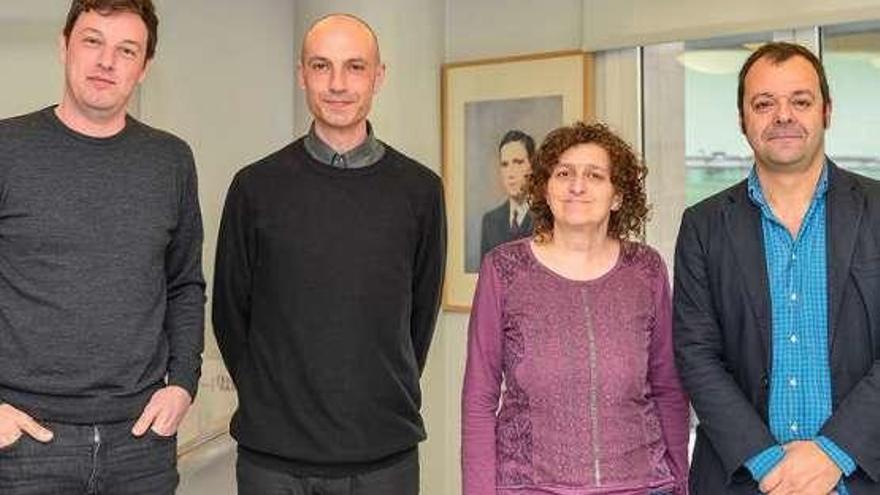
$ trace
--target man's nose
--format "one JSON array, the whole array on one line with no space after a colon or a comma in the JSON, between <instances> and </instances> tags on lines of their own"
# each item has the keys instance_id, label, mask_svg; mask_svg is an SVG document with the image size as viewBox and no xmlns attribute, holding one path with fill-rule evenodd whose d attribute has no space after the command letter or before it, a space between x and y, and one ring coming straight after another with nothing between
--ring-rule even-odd
<instances>
[{"instance_id":1,"label":"man's nose","mask_svg":"<svg viewBox=\"0 0 880 495\"><path fill-rule=\"evenodd\" d=\"M344 92L346 88L345 81L345 76L342 70L334 68L330 73L329 88L332 92Z\"/></svg>"},{"instance_id":2,"label":"man's nose","mask_svg":"<svg viewBox=\"0 0 880 495\"><path fill-rule=\"evenodd\" d=\"M110 47L104 46L100 51L97 62L100 67L105 70L112 70L115 65L115 51Z\"/></svg>"},{"instance_id":3,"label":"man's nose","mask_svg":"<svg viewBox=\"0 0 880 495\"><path fill-rule=\"evenodd\" d=\"M791 103L786 100L782 100L776 107L774 118L775 123L788 123L794 120Z\"/></svg>"}]
</instances>

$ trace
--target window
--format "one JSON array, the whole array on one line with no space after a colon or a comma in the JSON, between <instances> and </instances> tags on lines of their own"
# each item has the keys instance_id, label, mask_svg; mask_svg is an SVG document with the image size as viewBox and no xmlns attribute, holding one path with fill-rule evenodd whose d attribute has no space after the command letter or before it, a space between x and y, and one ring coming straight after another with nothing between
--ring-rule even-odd
<instances>
[{"instance_id":1,"label":"window","mask_svg":"<svg viewBox=\"0 0 880 495\"><path fill-rule=\"evenodd\" d=\"M640 51L641 147L649 171L648 180L649 199L653 206L652 221L648 224L647 240L670 259L683 209L743 179L752 167L752 153L739 127L736 98L739 69L751 52L761 44L772 40L798 42L821 54L829 79L833 105L831 126L826 135L826 152L840 166L880 180L880 139L875 138L880 129L880 99L875 96L880 83L880 22L872 21L824 27L812 27L643 46Z\"/></svg>"},{"instance_id":2,"label":"window","mask_svg":"<svg viewBox=\"0 0 880 495\"><path fill-rule=\"evenodd\" d=\"M779 37L777 33L756 33L756 34L697 41L667 43L642 47L642 135L644 160L649 169L648 180L649 198L653 208L651 221L647 230L647 241L658 248L669 260L672 256L683 209L735 183L747 175L751 162L751 152L739 129L736 102L738 71L754 46Z\"/></svg>"},{"instance_id":3,"label":"window","mask_svg":"<svg viewBox=\"0 0 880 495\"><path fill-rule=\"evenodd\" d=\"M736 102L739 70L755 47L772 39L772 32L749 36L688 42L677 60L684 68L685 150L685 200L687 206L724 189L746 177L753 163L751 150L740 129Z\"/></svg>"},{"instance_id":4,"label":"window","mask_svg":"<svg viewBox=\"0 0 880 495\"><path fill-rule=\"evenodd\" d=\"M833 106L831 123L826 144L828 155L840 166L871 177L880 179L880 141L876 137L880 129L880 100L876 96L880 81L880 22L839 25L822 29L823 62L828 76Z\"/></svg>"},{"instance_id":5,"label":"window","mask_svg":"<svg viewBox=\"0 0 880 495\"><path fill-rule=\"evenodd\" d=\"M749 35L648 46L644 48L644 68L646 161L650 164L661 160L664 174L675 164L684 167L683 188L684 204L688 206L726 188L744 178L752 165L751 151L739 128L736 99L739 69L755 47L774 38L773 33L758 33ZM679 81L670 87L670 77L674 73L672 80ZM679 143L677 152L672 149L673 143Z\"/></svg>"}]
</instances>

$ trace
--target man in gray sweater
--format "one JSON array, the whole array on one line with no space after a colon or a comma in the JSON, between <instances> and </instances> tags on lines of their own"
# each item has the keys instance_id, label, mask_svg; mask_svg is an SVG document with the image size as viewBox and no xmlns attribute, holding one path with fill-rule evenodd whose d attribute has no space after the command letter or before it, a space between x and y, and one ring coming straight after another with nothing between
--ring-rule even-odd
<instances>
[{"instance_id":1,"label":"man in gray sweater","mask_svg":"<svg viewBox=\"0 0 880 495\"><path fill-rule=\"evenodd\" d=\"M203 344L204 284L201 267L202 230L192 152L182 140L140 123L125 113L131 94L144 77L155 50L158 21L151 0L73 0L60 43L65 79L62 103L31 114L0 121L0 493L7 495L61 493L172 494L177 484L175 432L196 394Z\"/></svg>"}]
</instances>

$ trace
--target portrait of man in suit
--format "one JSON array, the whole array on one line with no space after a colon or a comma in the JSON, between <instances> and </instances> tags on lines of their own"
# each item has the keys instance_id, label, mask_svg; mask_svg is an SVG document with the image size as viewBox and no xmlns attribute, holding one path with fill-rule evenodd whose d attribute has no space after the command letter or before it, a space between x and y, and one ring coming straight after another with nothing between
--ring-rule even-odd
<instances>
[{"instance_id":1,"label":"portrait of man in suit","mask_svg":"<svg viewBox=\"0 0 880 495\"><path fill-rule=\"evenodd\" d=\"M520 130L509 130L502 138L498 147L498 171L500 179L507 196L504 202L483 215L481 224L480 247L480 258L497 245L531 235L533 229L531 217L528 212L529 206L526 196L526 184L532 169L532 161L535 151L535 142L531 136Z\"/></svg>"},{"instance_id":2,"label":"portrait of man in suit","mask_svg":"<svg viewBox=\"0 0 880 495\"><path fill-rule=\"evenodd\" d=\"M468 102L465 106L464 125L465 170L464 183L464 230L463 247L465 273L477 274L484 254L499 244L532 234L532 226L524 189L534 156L541 141L548 132L563 124L563 98L559 95Z\"/></svg>"}]
</instances>

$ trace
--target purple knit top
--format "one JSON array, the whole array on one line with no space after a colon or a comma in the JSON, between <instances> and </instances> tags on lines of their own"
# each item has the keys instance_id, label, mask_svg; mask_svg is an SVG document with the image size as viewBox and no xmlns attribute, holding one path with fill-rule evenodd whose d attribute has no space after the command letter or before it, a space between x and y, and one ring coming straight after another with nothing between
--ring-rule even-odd
<instances>
[{"instance_id":1,"label":"purple knit top","mask_svg":"<svg viewBox=\"0 0 880 495\"><path fill-rule=\"evenodd\" d=\"M688 401L674 366L671 327L671 305L666 268L658 253L644 244L624 242L616 266L599 278L587 282L567 279L541 264L532 252L529 238L496 247L483 261L470 319L467 362L463 392L462 437L463 495L638 495L669 492L679 495L687 494Z\"/></svg>"}]
</instances>

